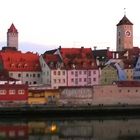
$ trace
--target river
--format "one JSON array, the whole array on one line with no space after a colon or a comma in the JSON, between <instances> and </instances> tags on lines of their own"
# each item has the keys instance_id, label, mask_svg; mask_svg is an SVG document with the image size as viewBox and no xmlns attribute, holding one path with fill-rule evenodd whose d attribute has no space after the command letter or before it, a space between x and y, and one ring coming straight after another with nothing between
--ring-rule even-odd
<instances>
[{"instance_id":1,"label":"river","mask_svg":"<svg viewBox=\"0 0 140 140\"><path fill-rule=\"evenodd\" d=\"M32 118L25 118L23 115L23 118L14 118L16 117L10 118L0 118L0 140L139 140L140 138L140 116L116 116L110 117L112 116L104 117L84 117L86 118L80 117L61 117L57 118L57 117Z\"/></svg>"}]
</instances>

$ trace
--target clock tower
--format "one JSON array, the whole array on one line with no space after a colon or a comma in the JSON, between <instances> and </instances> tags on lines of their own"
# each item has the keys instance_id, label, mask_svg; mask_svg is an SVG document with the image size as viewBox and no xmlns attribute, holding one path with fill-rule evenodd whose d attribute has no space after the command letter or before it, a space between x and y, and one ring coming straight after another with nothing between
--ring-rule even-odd
<instances>
[{"instance_id":1,"label":"clock tower","mask_svg":"<svg viewBox=\"0 0 140 140\"><path fill-rule=\"evenodd\" d=\"M126 16L125 14L124 16L117 25L117 40L116 47L116 51L123 51L127 49L132 49L133 47L133 23L130 22L130 21Z\"/></svg>"}]
</instances>

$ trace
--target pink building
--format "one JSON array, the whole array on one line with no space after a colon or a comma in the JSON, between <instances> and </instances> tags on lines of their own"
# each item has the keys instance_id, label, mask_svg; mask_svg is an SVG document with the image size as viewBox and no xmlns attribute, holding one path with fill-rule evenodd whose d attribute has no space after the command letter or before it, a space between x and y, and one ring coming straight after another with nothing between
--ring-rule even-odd
<instances>
[{"instance_id":1,"label":"pink building","mask_svg":"<svg viewBox=\"0 0 140 140\"><path fill-rule=\"evenodd\" d=\"M95 60L93 56L91 48L86 48L82 47L80 48L59 48L59 53L62 59L64 64L67 71L67 86L84 86L97 85L99 82L99 71Z\"/></svg>"}]
</instances>

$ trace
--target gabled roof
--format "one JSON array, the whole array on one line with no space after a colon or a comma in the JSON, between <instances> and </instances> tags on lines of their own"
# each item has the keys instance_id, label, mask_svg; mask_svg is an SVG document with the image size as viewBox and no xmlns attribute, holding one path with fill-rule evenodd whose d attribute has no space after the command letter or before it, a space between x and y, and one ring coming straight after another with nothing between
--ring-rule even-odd
<instances>
[{"instance_id":1,"label":"gabled roof","mask_svg":"<svg viewBox=\"0 0 140 140\"><path fill-rule=\"evenodd\" d=\"M59 55L57 54L44 54L43 57L47 65L52 69L57 69L58 67L58 63L62 63L62 61Z\"/></svg>"},{"instance_id":2,"label":"gabled roof","mask_svg":"<svg viewBox=\"0 0 140 140\"><path fill-rule=\"evenodd\" d=\"M53 54L58 50L56 49L52 49L54 50L49 50L44 53L45 54Z\"/></svg>"},{"instance_id":3,"label":"gabled roof","mask_svg":"<svg viewBox=\"0 0 140 140\"><path fill-rule=\"evenodd\" d=\"M94 58L98 58L96 57L102 58L100 57L108 58L109 59L113 57L112 54L112 52L107 49L102 49L100 50L94 50L92 51L93 53Z\"/></svg>"},{"instance_id":4,"label":"gabled roof","mask_svg":"<svg viewBox=\"0 0 140 140\"><path fill-rule=\"evenodd\" d=\"M10 71L41 71L41 69L39 61L39 55L37 54L35 54L31 52L22 53L22 52L14 50L3 50L1 51L0 52L0 58L2 59L3 67L5 70Z\"/></svg>"},{"instance_id":5,"label":"gabled roof","mask_svg":"<svg viewBox=\"0 0 140 140\"><path fill-rule=\"evenodd\" d=\"M83 47L79 48L62 48L60 49L60 53L62 57L64 63L66 67L66 69L97 69L97 65L95 60L93 56L91 48L86 48Z\"/></svg>"},{"instance_id":6,"label":"gabled roof","mask_svg":"<svg viewBox=\"0 0 140 140\"><path fill-rule=\"evenodd\" d=\"M124 17L121 19L117 25L117 26L124 25L133 25L133 24L126 16L125 14Z\"/></svg>"},{"instance_id":7,"label":"gabled roof","mask_svg":"<svg viewBox=\"0 0 140 140\"><path fill-rule=\"evenodd\" d=\"M13 23L12 23L10 27L7 32L8 33L18 33L18 32Z\"/></svg>"}]
</instances>

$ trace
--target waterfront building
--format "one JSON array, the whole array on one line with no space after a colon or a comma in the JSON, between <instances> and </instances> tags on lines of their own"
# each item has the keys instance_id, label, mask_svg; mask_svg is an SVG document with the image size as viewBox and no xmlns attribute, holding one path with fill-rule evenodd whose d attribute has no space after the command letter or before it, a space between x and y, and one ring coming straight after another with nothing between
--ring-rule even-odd
<instances>
[{"instance_id":1,"label":"waterfront building","mask_svg":"<svg viewBox=\"0 0 140 140\"><path fill-rule=\"evenodd\" d=\"M40 104L38 105L45 104L49 104L53 105L54 104L56 105L58 103L59 97L59 91L56 89L49 89L41 87L30 87L29 89L28 104L32 105L35 104Z\"/></svg>"},{"instance_id":2,"label":"waterfront building","mask_svg":"<svg viewBox=\"0 0 140 140\"><path fill-rule=\"evenodd\" d=\"M42 72L42 83L47 85L54 89L55 87L55 89L59 87L60 86L67 86L67 73L62 61L59 55L57 54L52 54L44 53L44 54L40 56L40 61Z\"/></svg>"},{"instance_id":3,"label":"waterfront building","mask_svg":"<svg viewBox=\"0 0 140 140\"><path fill-rule=\"evenodd\" d=\"M14 105L12 106L17 105L19 105L17 106L24 104L28 103L27 102L28 96L28 85L26 84L22 84L21 81L19 81L15 79L9 77L7 73L3 72L1 73L0 74L0 106L4 106L11 105L9 106Z\"/></svg>"},{"instance_id":4,"label":"waterfront building","mask_svg":"<svg viewBox=\"0 0 140 140\"><path fill-rule=\"evenodd\" d=\"M14 25L13 22L7 32L7 47L12 47L16 49L17 51L18 49L18 31Z\"/></svg>"},{"instance_id":5,"label":"waterfront building","mask_svg":"<svg viewBox=\"0 0 140 140\"><path fill-rule=\"evenodd\" d=\"M59 48L57 53L59 54L62 59L64 63L64 65L67 71L67 86L84 86L97 85L99 82L99 71L97 66L96 61L93 56L91 48L86 48L83 47L79 48Z\"/></svg>"},{"instance_id":6,"label":"waterfront building","mask_svg":"<svg viewBox=\"0 0 140 140\"><path fill-rule=\"evenodd\" d=\"M137 61L136 65L134 69L134 74L133 77L134 75L134 80L138 80L139 82L140 78L140 56Z\"/></svg>"},{"instance_id":7,"label":"waterfront building","mask_svg":"<svg viewBox=\"0 0 140 140\"><path fill-rule=\"evenodd\" d=\"M127 49L132 49L133 47L133 24L126 16L125 14L124 16L119 22L117 25L117 36L116 51L123 51Z\"/></svg>"},{"instance_id":8,"label":"waterfront building","mask_svg":"<svg viewBox=\"0 0 140 140\"><path fill-rule=\"evenodd\" d=\"M101 71L100 84L103 85L108 85L113 84L114 81L118 81L119 77L118 79L118 75L117 68L113 65L115 64L109 64L105 66L101 69Z\"/></svg>"},{"instance_id":9,"label":"waterfront building","mask_svg":"<svg viewBox=\"0 0 140 140\"><path fill-rule=\"evenodd\" d=\"M29 52L23 53L20 51L18 51L10 47L4 47L0 52L0 60L2 65L2 69L5 71L7 71L10 77L17 79L21 81L25 84L25 83L29 85L33 85L40 84L41 82L41 70L39 60L39 55L36 53Z\"/></svg>"},{"instance_id":10,"label":"waterfront building","mask_svg":"<svg viewBox=\"0 0 140 140\"><path fill-rule=\"evenodd\" d=\"M92 50L94 59L95 59L98 67L101 67L105 65L105 64L108 60L113 58L113 54L110 50L109 52L109 48L105 49L103 49L97 50L94 46L94 50Z\"/></svg>"}]
</instances>

